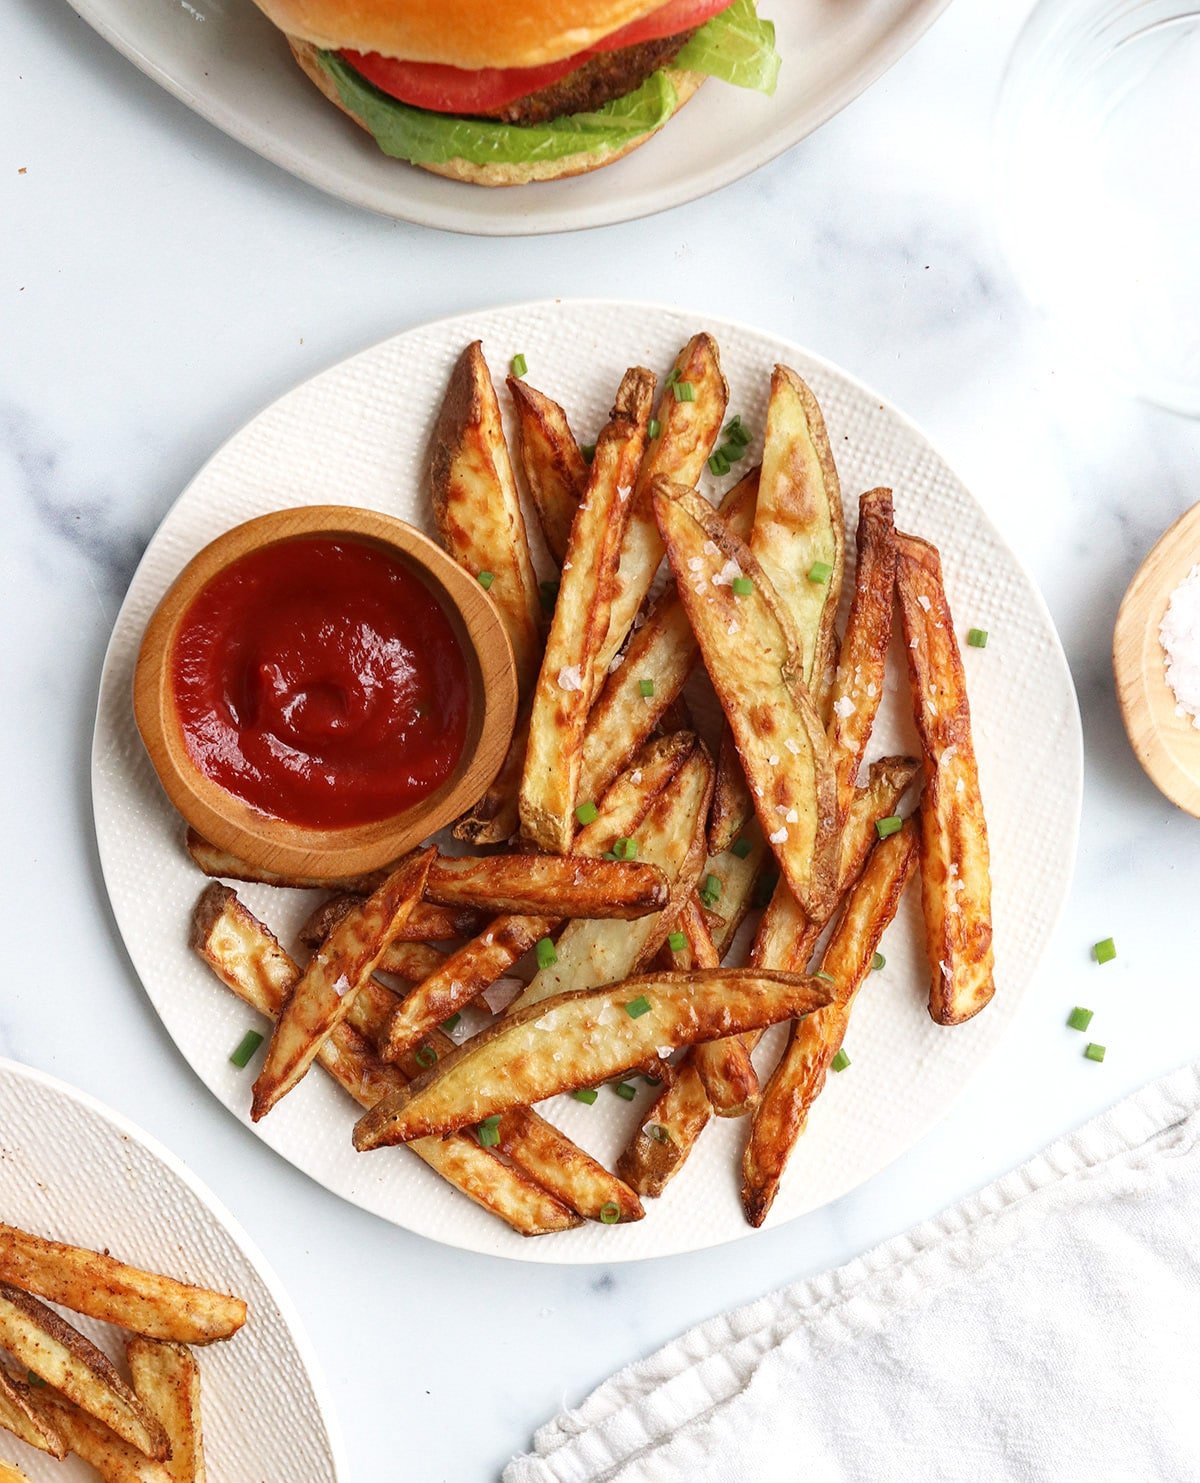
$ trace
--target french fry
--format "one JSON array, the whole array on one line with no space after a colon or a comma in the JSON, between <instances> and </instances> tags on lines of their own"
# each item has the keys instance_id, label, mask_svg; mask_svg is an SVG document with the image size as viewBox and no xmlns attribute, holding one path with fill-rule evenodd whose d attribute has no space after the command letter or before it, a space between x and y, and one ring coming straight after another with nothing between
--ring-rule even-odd
<instances>
[{"instance_id":1,"label":"french fry","mask_svg":"<svg viewBox=\"0 0 1200 1483\"><path fill-rule=\"evenodd\" d=\"M827 909L837 878L836 790L827 739L801 677L799 643L762 567L705 502L690 490L660 484L655 487L654 503L683 600L755 796L755 807L765 835L794 894L812 915ZM735 592L732 585L748 582L751 590Z\"/></svg>"},{"instance_id":2,"label":"french fry","mask_svg":"<svg viewBox=\"0 0 1200 1483\"><path fill-rule=\"evenodd\" d=\"M644 624L635 630L619 666L608 675L589 714L583 745L583 763L579 791L583 799L596 798L658 724L664 722L694 667L698 654L697 644L674 582L669 582L651 608ZM758 471L751 470L725 497L719 511L732 530L745 540L752 523Z\"/></svg>"},{"instance_id":3,"label":"french fry","mask_svg":"<svg viewBox=\"0 0 1200 1483\"><path fill-rule=\"evenodd\" d=\"M846 818L858 774L883 693L885 665L891 638L896 556L891 490L879 487L860 496L855 588L831 692L831 711L828 728L837 785L839 818Z\"/></svg>"},{"instance_id":4,"label":"french fry","mask_svg":"<svg viewBox=\"0 0 1200 1483\"><path fill-rule=\"evenodd\" d=\"M366 1150L434 1134L448 1133L556 1094L596 1084L657 1060L665 1050L802 1016L830 1001L820 981L753 970L718 970L635 976L623 982L561 994L508 1014L361 1118L355 1128L355 1147Z\"/></svg>"},{"instance_id":5,"label":"french fry","mask_svg":"<svg viewBox=\"0 0 1200 1483\"><path fill-rule=\"evenodd\" d=\"M48 1390L40 1398L63 1437L69 1450L95 1469L105 1483L173 1483L171 1475L163 1461L146 1456L85 1411L62 1397Z\"/></svg>"},{"instance_id":6,"label":"french fry","mask_svg":"<svg viewBox=\"0 0 1200 1483\"><path fill-rule=\"evenodd\" d=\"M172 1452L165 1469L173 1483L206 1483L201 1414L201 1388L199 1366L185 1345L136 1336L127 1341L126 1353L135 1392L162 1425L169 1439Z\"/></svg>"},{"instance_id":7,"label":"french fry","mask_svg":"<svg viewBox=\"0 0 1200 1483\"><path fill-rule=\"evenodd\" d=\"M253 1121L259 1121L303 1078L329 1034L344 1019L359 987L375 970L396 927L406 919L422 893L435 850L428 849L403 862L377 892L342 918L304 972L275 1023L263 1067L254 1085L251 1114Z\"/></svg>"},{"instance_id":8,"label":"french fry","mask_svg":"<svg viewBox=\"0 0 1200 1483\"><path fill-rule=\"evenodd\" d=\"M549 551L560 567L566 555L571 526L587 481L587 466L561 406L523 380L510 376L507 382L516 414L519 462Z\"/></svg>"},{"instance_id":9,"label":"french fry","mask_svg":"<svg viewBox=\"0 0 1200 1483\"><path fill-rule=\"evenodd\" d=\"M629 1186L645 1197L660 1197L668 1183L682 1167L703 1130L713 1116L712 1106L695 1067L685 1060L674 1079L660 1094L618 1159L616 1170Z\"/></svg>"},{"instance_id":10,"label":"french fry","mask_svg":"<svg viewBox=\"0 0 1200 1483\"><path fill-rule=\"evenodd\" d=\"M146 1456L162 1461L169 1453L166 1432L128 1386L104 1354L60 1316L36 1298L4 1283L0 1288L0 1344L19 1364L73 1401Z\"/></svg>"},{"instance_id":11,"label":"french fry","mask_svg":"<svg viewBox=\"0 0 1200 1483\"><path fill-rule=\"evenodd\" d=\"M760 1226L771 1208L790 1154L806 1126L809 1110L824 1085L829 1066L840 1049L855 996L871 969L872 959L917 863L917 835L911 819L895 834L874 844L862 875L849 894L843 914L822 957L821 974L830 980L835 1001L795 1025L787 1048L768 1081L754 1115L743 1161L743 1205L750 1224Z\"/></svg>"},{"instance_id":12,"label":"french fry","mask_svg":"<svg viewBox=\"0 0 1200 1483\"><path fill-rule=\"evenodd\" d=\"M217 978L243 1002L270 1019L276 1019L300 976L300 969L229 888L214 884L201 895L193 915L191 945ZM575 1214L520 1172L495 1159L471 1137L417 1141L408 1147L435 1172L477 1204L502 1219L519 1234L530 1236L568 1229L578 1223ZM401 1071L380 1061L363 1035L348 1022L337 1025L318 1053L318 1063L360 1106L368 1107L405 1082ZM356 998L350 1014L376 989L386 994L381 985L367 984ZM377 1020L391 1011L387 1000Z\"/></svg>"},{"instance_id":13,"label":"french fry","mask_svg":"<svg viewBox=\"0 0 1200 1483\"><path fill-rule=\"evenodd\" d=\"M636 1193L621 1179L588 1155L550 1123L528 1108L511 1108L502 1115L498 1127L500 1152L517 1163L532 1179L554 1193L585 1219L610 1223L623 1223L643 1219L645 1211Z\"/></svg>"},{"instance_id":14,"label":"french fry","mask_svg":"<svg viewBox=\"0 0 1200 1483\"><path fill-rule=\"evenodd\" d=\"M708 845L711 853L719 855L728 849L754 813L753 801L727 720L722 727L718 750L714 792L708 827Z\"/></svg>"},{"instance_id":15,"label":"french fry","mask_svg":"<svg viewBox=\"0 0 1200 1483\"><path fill-rule=\"evenodd\" d=\"M528 743L530 711L528 702L520 709L506 756L496 777L485 794L454 826L452 832L456 839L481 845L504 843L517 834L519 826L518 796Z\"/></svg>"},{"instance_id":16,"label":"french fry","mask_svg":"<svg viewBox=\"0 0 1200 1483\"><path fill-rule=\"evenodd\" d=\"M424 943L404 940L411 922L411 916L400 938L388 944L377 966L377 970L413 983L419 982L438 970L446 959L446 954ZM361 898L349 895L339 895L326 900L305 919L297 934L299 942L311 951L316 951L336 925L354 908L360 904ZM469 917L471 931L475 924L475 913ZM413 912L422 911L422 904L418 903Z\"/></svg>"},{"instance_id":17,"label":"french fry","mask_svg":"<svg viewBox=\"0 0 1200 1483\"><path fill-rule=\"evenodd\" d=\"M721 917L721 925L712 933L715 946L723 959L753 902L756 885L763 865L769 854L757 820L751 818L739 840L735 840L731 850L709 858L702 873L702 882L714 875L719 888L715 896L715 906Z\"/></svg>"},{"instance_id":18,"label":"french fry","mask_svg":"<svg viewBox=\"0 0 1200 1483\"><path fill-rule=\"evenodd\" d=\"M644 448L654 386L652 374L636 367L623 378L609 421L598 440L587 486L571 529L559 593L534 694L527 750L519 797L521 827L525 838L549 853L565 854L570 847L582 760L582 741L588 713L597 685L596 657L607 632L621 543L630 514L632 494Z\"/></svg>"},{"instance_id":19,"label":"french fry","mask_svg":"<svg viewBox=\"0 0 1200 1483\"><path fill-rule=\"evenodd\" d=\"M378 870L363 875L332 882L310 877L275 872L251 864L210 842L189 825L185 837L185 847L192 860L205 875L214 878L264 884L286 888L335 890L356 895L369 895L387 878L388 870Z\"/></svg>"},{"instance_id":20,"label":"french fry","mask_svg":"<svg viewBox=\"0 0 1200 1483\"><path fill-rule=\"evenodd\" d=\"M121 1327L132 1333L193 1344L205 1344L230 1338L246 1323L246 1304L239 1299L119 1262L110 1255L52 1241L8 1225L0 1224L0 1281L77 1312Z\"/></svg>"},{"instance_id":21,"label":"french fry","mask_svg":"<svg viewBox=\"0 0 1200 1483\"><path fill-rule=\"evenodd\" d=\"M53 1423L53 1419L37 1406L29 1385L9 1372L4 1365L0 1363L0 1426L31 1446L60 1459L66 1455L66 1442Z\"/></svg>"},{"instance_id":22,"label":"french fry","mask_svg":"<svg viewBox=\"0 0 1200 1483\"><path fill-rule=\"evenodd\" d=\"M426 885L426 896L442 905L461 905L504 913L543 914L589 919L634 919L662 909L667 900L667 882L657 868L642 861L624 862L598 858L512 854L475 858L439 858L430 869Z\"/></svg>"},{"instance_id":23,"label":"french fry","mask_svg":"<svg viewBox=\"0 0 1200 1483\"><path fill-rule=\"evenodd\" d=\"M913 536L897 534L896 580L917 732L924 750L926 783L920 807L922 904L931 974L929 1013L938 1024L956 1025L972 1017L985 1007L994 995L990 864L987 832L972 736L965 677L942 579L940 556L935 547Z\"/></svg>"},{"instance_id":24,"label":"french fry","mask_svg":"<svg viewBox=\"0 0 1200 1483\"><path fill-rule=\"evenodd\" d=\"M434 516L443 544L451 556L473 576L489 571L493 578L488 590L512 645L521 696L528 693L536 676L541 648L539 595L520 500L503 431L500 408L479 341L466 346L453 369L435 428L431 453L431 476Z\"/></svg>"},{"instance_id":25,"label":"french fry","mask_svg":"<svg viewBox=\"0 0 1200 1483\"><path fill-rule=\"evenodd\" d=\"M740 1037L727 1037L695 1045L690 1054L690 1060L700 1078L714 1111L720 1116L742 1116L758 1101L759 1083L746 1046ZM719 967L720 957L700 910L699 902L693 896L681 917L680 924L688 940L689 968L708 970Z\"/></svg>"},{"instance_id":26,"label":"french fry","mask_svg":"<svg viewBox=\"0 0 1200 1483\"><path fill-rule=\"evenodd\" d=\"M665 552L652 505L651 487L661 477L690 487L696 484L720 433L728 401L728 388L721 371L717 344L707 333L694 336L679 352L657 408L659 436L650 443L639 472L618 569L607 636L597 656L597 674L601 680L623 644L652 585ZM691 400L675 388L682 386L691 387Z\"/></svg>"}]
</instances>

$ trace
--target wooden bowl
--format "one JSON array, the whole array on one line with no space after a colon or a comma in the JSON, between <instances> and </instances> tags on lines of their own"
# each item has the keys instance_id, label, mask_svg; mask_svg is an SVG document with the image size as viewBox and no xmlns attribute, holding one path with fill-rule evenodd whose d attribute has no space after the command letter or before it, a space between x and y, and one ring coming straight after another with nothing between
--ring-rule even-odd
<instances>
[{"instance_id":1,"label":"wooden bowl","mask_svg":"<svg viewBox=\"0 0 1200 1483\"><path fill-rule=\"evenodd\" d=\"M260 869L328 881L365 873L387 864L467 810L485 792L499 770L511 738L517 706L516 669L510 644L495 608L479 584L421 532L394 517L356 507L310 506L265 515L229 530L198 553L182 571L153 614L142 641L134 677L135 721L161 784L184 819L210 841ZM340 828L308 828L265 815L201 773L189 754L175 704L170 661L180 622L197 593L227 566L253 550L305 536L351 539L382 548L408 565L437 596L459 642L468 670L471 698L464 751L456 770L428 797L383 820Z\"/></svg>"}]
</instances>

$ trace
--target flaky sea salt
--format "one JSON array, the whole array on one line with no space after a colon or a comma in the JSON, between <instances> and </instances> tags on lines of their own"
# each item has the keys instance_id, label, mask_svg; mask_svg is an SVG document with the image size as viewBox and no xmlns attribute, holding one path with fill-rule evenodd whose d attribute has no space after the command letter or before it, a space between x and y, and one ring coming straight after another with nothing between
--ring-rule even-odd
<instances>
[{"instance_id":1,"label":"flaky sea salt","mask_svg":"<svg viewBox=\"0 0 1200 1483\"><path fill-rule=\"evenodd\" d=\"M1172 592L1159 629L1159 638L1165 656L1166 678L1176 698L1176 715L1190 716L1194 727L1200 730L1200 566L1194 565L1187 576Z\"/></svg>"},{"instance_id":2,"label":"flaky sea salt","mask_svg":"<svg viewBox=\"0 0 1200 1483\"><path fill-rule=\"evenodd\" d=\"M786 827L781 826L777 831L771 833L768 837L771 844L781 844L787 841L788 837L788 831Z\"/></svg>"},{"instance_id":3,"label":"flaky sea salt","mask_svg":"<svg viewBox=\"0 0 1200 1483\"><path fill-rule=\"evenodd\" d=\"M837 716L841 718L846 718L855 713L856 709L854 701L849 696L843 696L834 701L832 709Z\"/></svg>"},{"instance_id":4,"label":"flaky sea salt","mask_svg":"<svg viewBox=\"0 0 1200 1483\"><path fill-rule=\"evenodd\" d=\"M583 687L580 665L562 667L558 673L557 682L559 688L565 691L581 691Z\"/></svg>"}]
</instances>

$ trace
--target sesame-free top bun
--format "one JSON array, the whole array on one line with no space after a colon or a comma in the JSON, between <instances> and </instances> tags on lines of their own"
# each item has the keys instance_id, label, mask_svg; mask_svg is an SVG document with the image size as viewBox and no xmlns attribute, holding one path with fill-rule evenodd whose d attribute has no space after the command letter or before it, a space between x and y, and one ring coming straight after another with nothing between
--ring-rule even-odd
<instances>
[{"instance_id":1,"label":"sesame-free top bun","mask_svg":"<svg viewBox=\"0 0 1200 1483\"><path fill-rule=\"evenodd\" d=\"M287 34L326 49L371 52L415 62L434 62L466 69L532 67L566 58L602 41L608 35L662 7L664 0L255 0L261 9Z\"/></svg>"},{"instance_id":2,"label":"sesame-free top bun","mask_svg":"<svg viewBox=\"0 0 1200 1483\"><path fill-rule=\"evenodd\" d=\"M618 160L648 140L656 131L652 130L614 148L584 152L550 161L479 165L460 159L452 159L443 163L419 165L432 173L474 184L496 187L559 179L586 173ZM360 117L344 104L332 79L317 60L317 46L289 35L287 39L298 65L327 98L369 133L370 129ZM669 67L665 70L676 92L676 112L690 99L705 79L703 74Z\"/></svg>"}]
</instances>

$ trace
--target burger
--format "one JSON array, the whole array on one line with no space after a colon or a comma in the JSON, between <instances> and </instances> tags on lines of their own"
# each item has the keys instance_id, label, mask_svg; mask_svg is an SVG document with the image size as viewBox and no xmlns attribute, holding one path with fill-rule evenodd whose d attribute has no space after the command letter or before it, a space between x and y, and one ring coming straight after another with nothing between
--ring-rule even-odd
<instances>
[{"instance_id":1,"label":"burger","mask_svg":"<svg viewBox=\"0 0 1200 1483\"><path fill-rule=\"evenodd\" d=\"M489 186L513 185L581 174L621 158L656 133L708 77L771 94L780 68L773 24L757 15L755 0L503 0L256 0L260 7L283 31L299 66L326 97L372 135L383 153L447 177Z\"/></svg>"}]
</instances>

